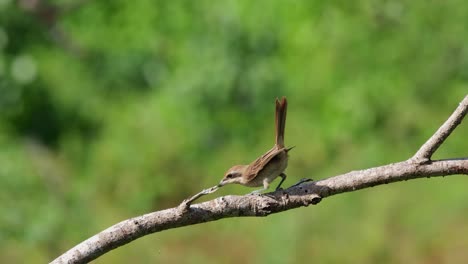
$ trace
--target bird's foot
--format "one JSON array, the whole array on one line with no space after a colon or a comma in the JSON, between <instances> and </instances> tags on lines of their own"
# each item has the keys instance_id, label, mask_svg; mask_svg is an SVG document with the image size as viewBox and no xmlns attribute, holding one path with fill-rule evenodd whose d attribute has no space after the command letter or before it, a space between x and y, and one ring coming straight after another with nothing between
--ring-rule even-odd
<instances>
[{"instance_id":1,"label":"bird's foot","mask_svg":"<svg viewBox=\"0 0 468 264\"><path fill-rule=\"evenodd\" d=\"M307 178L302 178L300 181L290 187L290 188L293 187L300 185L303 183L313 181L313 179Z\"/></svg>"},{"instance_id":2,"label":"bird's foot","mask_svg":"<svg viewBox=\"0 0 468 264\"><path fill-rule=\"evenodd\" d=\"M256 190L248 194L250 195L254 195L261 196L263 191L266 189L258 189L260 190Z\"/></svg>"}]
</instances>

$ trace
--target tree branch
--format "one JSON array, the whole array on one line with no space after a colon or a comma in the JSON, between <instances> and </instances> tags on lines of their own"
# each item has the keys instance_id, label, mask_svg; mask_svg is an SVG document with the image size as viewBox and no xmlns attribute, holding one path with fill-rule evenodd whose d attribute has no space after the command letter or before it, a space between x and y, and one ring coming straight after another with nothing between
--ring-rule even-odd
<instances>
[{"instance_id":1,"label":"tree branch","mask_svg":"<svg viewBox=\"0 0 468 264\"><path fill-rule=\"evenodd\" d=\"M447 120L426 143L422 145L422 146L412 158L411 160L418 163L425 163L430 162L431 157L440 146L448 137L461 122L467 113L468 111L468 94L462 101L454 112Z\"/></svg>"},{"instance_id":2,"label":"tree branch","mask_svg":"<svg viewBox=\"0 0 468 264\"><path fill-rule=\"evenodd\" d=\"M319 203L322 199L339 193L355 191L361 189L389 183L426 177L444 176L460 174L468 175L468 158L431 161L431 156L462 120L468 110L468 96L466 96L452 115L420 149L413 157L405 161L359 171L354 171L315 182L309 182L296 186L263 195L226 196L190 206L190 203L202 195L212 192L215 187L206 190L183 202L180 206L143 215L123 221L97 234L74 247L50 263L85 263L97 258L109 251L148 234L179 227L213 221L224 218L247 216L264 216L300 207Z\"/></svg>"}]
</instances>

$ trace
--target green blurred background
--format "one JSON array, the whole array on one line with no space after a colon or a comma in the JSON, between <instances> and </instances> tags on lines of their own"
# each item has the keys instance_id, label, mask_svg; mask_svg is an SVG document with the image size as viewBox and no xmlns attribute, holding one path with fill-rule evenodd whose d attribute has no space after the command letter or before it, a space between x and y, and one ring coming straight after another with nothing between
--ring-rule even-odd
<instances>
[{"instance_id":1,"label":"green blurred background","mask_svg":"<svg viewBox=\"0 0 468 264\"><path fill-rule=\"evenodd\" d=\"M39 263L48 262L84 239L124 219L177 205L182 199L218 182L227 168L236 163L247 163L271 147L274 141L274 98L285 95L289 101L286 144L297 147L291 152L286 187L305 177L319 179L352 170L366 168L406 159L440 126L468 92L468 2L460 0L434 1L387 1L371 0L349 1L222 1L138 0L90 1L0 0L0 263ZM166 231L144 237L99 258L96 263L395 263L461 263L468 259L468 197L466 176L418 180L382 186L332 197L315 206L293 210L263 218L236 218ZM468 156L467 124L465 120L436 154L436 159ZM240 186L229 186L204 199L229 194L244 194L253 190Z\"/></svg>"}]
</instances>

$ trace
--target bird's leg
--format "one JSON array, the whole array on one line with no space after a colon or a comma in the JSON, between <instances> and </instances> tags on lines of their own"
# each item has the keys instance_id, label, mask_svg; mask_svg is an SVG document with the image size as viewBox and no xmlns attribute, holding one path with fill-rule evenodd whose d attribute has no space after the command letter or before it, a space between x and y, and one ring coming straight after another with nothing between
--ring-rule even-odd
<instances>
[{"instance_id":1,"label":"bird's leg","mask_svg":"<svg viewBox=\"0 0 468 264\"><path fill-rule=\"evenodd\" d=\"M280 182L276 188L275 190L279 190L282 184L285 180L287 176L285 173L281 173L279 176L282 178Z\"/></svg>"},{"instance_id":2,"label":"bird's leg","mask_svg":"<svg viewBox=\"0 0 468 264\"><path fill-rule=\"evenodd\" d=\"M268 189L269 185L268 179L266 177L263 181L263 184L264 188L257 190L254 191L248 194L252 195L261 195L261 191L262 192Z\"/></svg>"}]
</instances>

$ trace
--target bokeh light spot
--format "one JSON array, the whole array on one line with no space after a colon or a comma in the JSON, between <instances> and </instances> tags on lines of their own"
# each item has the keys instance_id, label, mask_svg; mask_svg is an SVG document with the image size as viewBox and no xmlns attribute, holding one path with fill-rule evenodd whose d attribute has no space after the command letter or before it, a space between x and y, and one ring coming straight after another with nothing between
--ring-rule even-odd
<instances>
[{"instance_id":1,"label":"bokeh light spot","mask_svg":"<svg viewBox=\"0 0 468 264\"><path fill-rule=\"evenodd\" d=\"M19 83L24 84L30 83L31 82L36 78L37 70L36 63L33 57L29 55L18 55L13 61L11 67L11 72L13 79Z\"/></svg>"}]
</instances>

